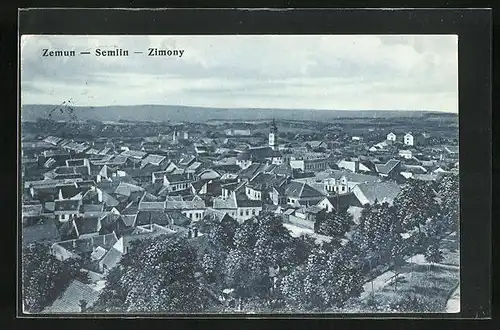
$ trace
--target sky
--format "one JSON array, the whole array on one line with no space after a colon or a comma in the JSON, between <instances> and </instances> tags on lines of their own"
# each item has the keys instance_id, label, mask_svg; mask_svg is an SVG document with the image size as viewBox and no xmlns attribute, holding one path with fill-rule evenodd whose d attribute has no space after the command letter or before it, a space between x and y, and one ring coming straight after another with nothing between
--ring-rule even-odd
<instances>
[{"instance_id":1,"label":"sky","mask_svg":"<svg viewBox=\"0 0 500 330\"><path fill-rule=\"evenodd\" d=\"M23 35L21 41L21 104L58 104L68 100L77 106L134 105L150 104L196 106L228 108L263 108L339 110L427 110L458 113L458 39L456 35L286 35L170 36L119 36ZM185 50L182 57L147 57L146 52L150 48ZM95 57L95 49L113 49L116 47L129 50L129 57ZM43 49L76 51L76 57L41 57ZM91 55L80 55L79 51L90 51ZM133 54L142 50L144 54Z\"/></svg>"}]
</instances>

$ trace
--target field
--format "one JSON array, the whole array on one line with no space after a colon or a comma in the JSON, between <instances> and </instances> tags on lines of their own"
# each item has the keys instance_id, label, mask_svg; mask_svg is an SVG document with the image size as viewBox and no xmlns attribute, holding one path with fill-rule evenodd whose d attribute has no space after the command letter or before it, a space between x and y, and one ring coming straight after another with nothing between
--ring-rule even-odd
<instances>
[{"instance_id":1,"label":"field","mask_svg":"<svg viewBox=\"0 0 500 330\"><path fill-rule=\"evenodd\" d=\"M428 264L422 254L407 259L407 264L398 269L397 281L394 281L394 271L385 272L373 280L374 284L374 294L372 298L371 281L365 285L365 291L360 298L350 301L344 308L347 313L393 312L438 313L446 312L448 302L458 285L460 278L458 241L457 236L452 234L441 241L441 250L443 254L443 261L438 264Z\"/></svg>"}]
</instances>

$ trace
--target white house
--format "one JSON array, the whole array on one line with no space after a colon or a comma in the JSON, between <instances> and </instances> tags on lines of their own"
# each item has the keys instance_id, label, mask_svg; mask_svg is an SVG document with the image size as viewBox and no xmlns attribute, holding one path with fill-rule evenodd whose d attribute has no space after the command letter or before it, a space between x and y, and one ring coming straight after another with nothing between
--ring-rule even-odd
<instances>
[{"instance_id":1,"label":"white house","mask_svg":"<svg viewBox=\"0 0 500 330\"><path fill-rule=\"evenodd\" d=\"M406 159L411 159L412 157L412 151L410 150L400 150L399 152L399 156L400 156Z\"/></svg>"},{"instance_id":2,"label":"white house","mask_svg":"<svg viewBox=\"0 0 500 330\"><path fill-rule=\"evenodd\" d=\"M410 133L408 133L404 135L404 144L406 145L413 146L414 144L414 138L412 134Z\"/></svg>"},{"instance_id":3,"label":"white house","mask_svg":"<svg viewBox=\"0 0 500 330\"><path fill-rule=\"evenodd\" d=\"M392 141L395 142L396 140L396 135L394 133L390 132L391 133L387 134L387 139L388 141Z\"/></svg>"}]
</instances>

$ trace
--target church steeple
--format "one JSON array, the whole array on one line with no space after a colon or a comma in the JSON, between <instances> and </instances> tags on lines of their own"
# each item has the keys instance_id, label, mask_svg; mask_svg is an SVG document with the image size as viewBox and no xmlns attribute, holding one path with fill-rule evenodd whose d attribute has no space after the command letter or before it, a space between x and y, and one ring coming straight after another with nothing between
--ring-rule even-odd
<instances>
[{"instance_id":1,"label":"church steeple","mask_svg":"<svg viewBox=\"0 0 500 330\"><path fill-rule=\"evenodd\" d=\"M270 127L269 140L269 148L270 146L273 150L277 150L277 143L278 133L278 129L275 122L274 117Z\"/></svg>"}]
</instances>

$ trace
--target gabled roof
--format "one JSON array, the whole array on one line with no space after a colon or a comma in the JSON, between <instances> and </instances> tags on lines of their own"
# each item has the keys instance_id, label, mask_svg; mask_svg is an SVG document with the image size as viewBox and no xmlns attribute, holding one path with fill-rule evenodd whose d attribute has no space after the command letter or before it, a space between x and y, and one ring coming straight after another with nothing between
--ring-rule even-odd
<instances>
[{"instance_id":1,"label":"gabled roof","mask_svg":"<svg viewBox=\"0 0 500 330\"><path fill-rule=\"evenodd\" d=\"M84 217L80 217L73 220L77 229L79 235L81 235L100 232L99 231L100 223L100 219L97 217L90 217L82 218Z\"/></svg>"},{"instance_id":2,"label":"gabled roof","mask_svg":"<svg viewBox=\"0 0 500 330\"><path fill-rule=\"evenodd\" d=\"M332 196L327 196L326 198L334 208L337 208L337 204L341 210L343 208L345 207L352 206L360 207L362 206L357 197L352 193L348 193L346 194L340 194Z\"/></svg>"},{"instance_id":3,"label":"gabled roof","mask_svg":"<svg viewBox=\"0 0 500 330\"><path fill-rule=\"evenodd\" d=\"M96 248L100 246L106 249L110 248L119 240L114 232L113 233L104 235L100 235L88 237L77 239L72 239L56 243L52 246L57 249L58 246L78 255L91 252Z\"/></svg>"},{"instance_id":4,"label":"gabled roof","mask_svg":"<svg viewBox=\"0 0 500 330\"><path fill-rule=\"evenodd\" d=\"M165 175L167 180L171 183L173 183L187 181L193 180L193 176L191 174L187 173L182 173L184 174L167 174Z\"/></svg>"},{"instance_id":5,"label":"gabled roof","mask_svg":"<svg viewBox=\"0 0 500 330\"><path fill-rule=\"evenodd\" d=\"M138 212L136 221L135 222L135 226L140 226L152 224L157 224L163 226L170 224L170 220L166 213L162 211L142 211L142 210Z\"/></svg>"},{"instance_id":6,"label":"gabled roof","mask_svg":"<svg viewBox=\"0 0 500 330\"><path fill-rule=\"evenodd\" d=\"M237 202L235 197L234 196L230 196L230 197L225 199L220 196L213 199L213 208L216 209L236 209L237 207Z\"/></svg>"},{"instance_id":7,"label":"gabled roof","mask_svg":"<svg viewBox=\"0 0 500 330\"><path fill-rule=\"evenodd\" d=\"M22 244L28 244L36 242L42 243L43 242L54 242L60 239L59 231L58 230L53 219L45 218L42 222L35 225L24 227L22 230Z\"/></svg>"},{"instance_id":8,"label":"gabled roof","mask_svg":"<svg viewBox=\"0 0 500 330\"><path fill-rule=\"evenodd\" d=\"M295 181L291 181L285 189L285 195L296 198L302 198L319 197L323 196L323 194L309 185L305 183L300 183Z\"/></svg>"},{"instance_id":9,"label":"gabled roof","mask_svg":"<svg viewBox=\"0 0 500 330\"><path fill-rule=\"evenodd\" d=\"M143 159L147 154L146 152L135 150L125 150L119 155L125 157L139 159Z\"/></svg>"},{"instance_id":10,"label":"gabled roof","mask_svg":"<svg viewBox=\"0 0 500 330\"><path fill-rule=\"evenodd\" d=\"M262 207L263 205L262 201L257 200L243 199L237 199L237 207Z\"/></svg>"},{"instance_id":11,"label":"gabled roof","mask_svg":"<svg viewBox=\"0 0 500 330\"><path fill-rule=\"evenodd\" d=\"M54 206L54 210L55 212L60 211L78 211L80 207L81 203L81 200L74 200L68 199L70 200L56 200Z\"/></svg>"},{"instance_id":12,"label":"gabled roof","mask_svg":"<svg viewBox=\"0 0 500 330\"><path fill-rule=\"evenodd\" d=\"M142 162L141 166L147 164L151 164L157 166L159 166L166 158L165 156L154 154L148 154L142 161Z\"/></svg>"},{"instance_id":13,"label":"gabled roof","mask_svg":"<svg viewBox=\"0 0 500 330\"><path fill-rule=\"evenodd\" d=\"M118 262L121 258L123 254L122 252L113 247L106 253L106 254L102 260L101 262L103 266L104 266L108 269L110 269L114 267Z\"/></svg>"},{"instance_id":14,"label":"gabled roof","mask_svg":"<svg viewBox=\"0 0 500 330\"><path fill-rule=\"evenodd\" d=\"M260 172L250 180L247 186L257 190L260 190L272 187L280 187L287 179L285 176L279 175Z\"/></svg>"},{"instance_id":15,"label":"gabled roof","mask_svg":"<svg viewBox=\"0 0 500 330\"><path fill-rule=\"evenodd\" d=\"M77 280L73 280L62 294L61 296L56 299L52 305L47 308L43 310L43 313L77 313L81 312L80 300L85 300L87 304L87 307L91 307L97 300L99 296L99 292L95 290L89 286Z\"/></svg>"},{"instance_id":16,"label":"gabled roof","mask_svg":"<svg viewBox=\"0 0 500 330\"><path fill-rule=\"evenodd\" d=\"M377 172L383 174L389 174L395 167L401 163L399 160L392 159L387 162L388 163L382 164L376 164L375 163Z\"/></svg>"},{"instance_id":17,"label":"gabled roof","mask_svg":"<svg viewBox=\"0 0 500 330\"><path fill-rule=\"evenodd\" d=\"M41 204L28 205L24 204L23 206L22 204L22 215L23 217L28 216L37 216L41 215L43 208Z\"/></svg>"},{"instance_id":18,"label":"gabled roof","mask_svg":"<svg viewBox=\"0 0 500 330\"><path fill-rule=\"evenodd\" d=\"M354 193L357 191L361 192L371 205L377 201L381 203L386 202L391 203L394 199L401 191L400 187L394 182L374 182L370 183L363 183L359 184L352 189Z\"/></svg>"}]
</instances>

